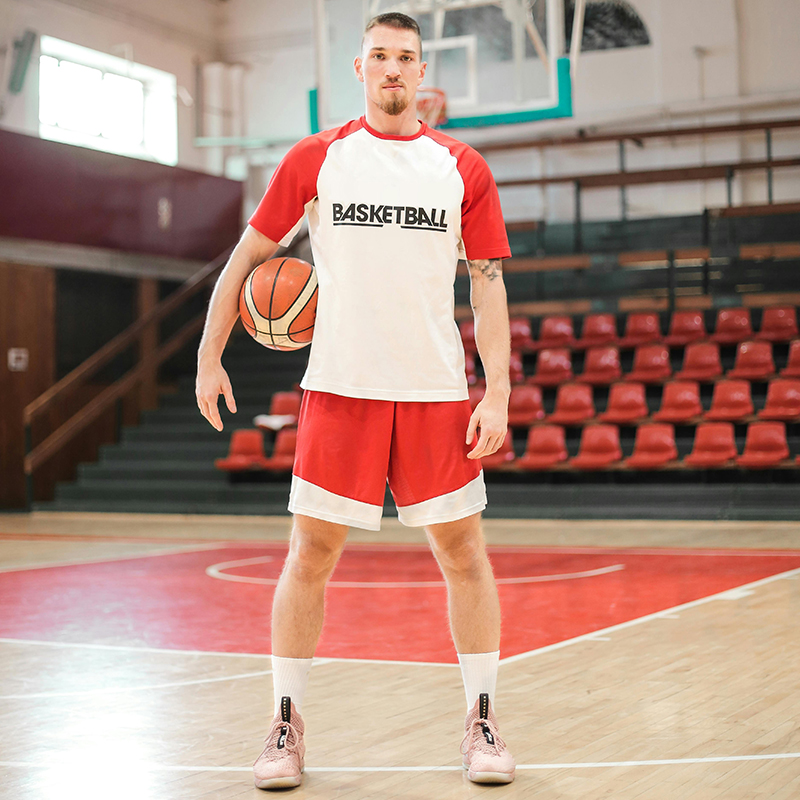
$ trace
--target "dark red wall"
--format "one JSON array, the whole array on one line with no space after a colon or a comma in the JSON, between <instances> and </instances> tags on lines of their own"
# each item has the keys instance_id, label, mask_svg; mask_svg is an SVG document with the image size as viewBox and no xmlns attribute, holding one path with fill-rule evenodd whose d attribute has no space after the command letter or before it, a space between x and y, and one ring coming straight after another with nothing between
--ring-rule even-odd
<instances>
[{"instance_id":1,"label":"dark red wall","mask_svg":"<svg viewBox=\"0 0 800 800\"><path fill-rule=\"evenodd\" d=\"M236 241L240 233L243 185L239 182L194 171L59 143L0 129L0 236L103 247L125 251L210 260ZM160 230L158 223L158 202L164 196L172 202L172 222L169 230Z\"/></svg>"}]
</instances>

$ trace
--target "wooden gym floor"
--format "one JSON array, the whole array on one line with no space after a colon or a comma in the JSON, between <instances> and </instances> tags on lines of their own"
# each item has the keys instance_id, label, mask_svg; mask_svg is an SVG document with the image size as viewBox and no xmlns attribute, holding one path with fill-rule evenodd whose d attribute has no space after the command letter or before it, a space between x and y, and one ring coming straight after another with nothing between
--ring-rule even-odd
<instances>
[{"instance_id":1,"label":"wooden gym floor","mask_svg":"<svg viewBox=\"0 0 800 800\"><path fill-rule=\"evenodd\" d=\"M387 519L380 534L354 530L328 593L328 617L304 708L308 750L303 787L287 793L296 798L467 798L487 794L502 798L690 800L800 797L800 527L797 523L486 521L485 527L503 603L504 635L497 701L501 729L520 765L515 783L502 788L471 785L458 765L465 702L444 616L444 590L419 532ZM265 797L252 786L251 769L271 717L269 604L288 536L289 518L41 514L0 515L0 797L17 800Z\"/></svg>"}]
</instances>

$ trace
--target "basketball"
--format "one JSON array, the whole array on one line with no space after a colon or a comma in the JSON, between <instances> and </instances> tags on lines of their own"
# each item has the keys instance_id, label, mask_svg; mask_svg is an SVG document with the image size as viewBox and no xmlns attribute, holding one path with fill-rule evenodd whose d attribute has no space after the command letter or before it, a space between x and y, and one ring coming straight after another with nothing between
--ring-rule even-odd
<instances>
[{"instance_id":1,"label":"basketball","mask_svg":"<svg viewBox=\"0 0 800 800\"><path fill-rule=\"evenodd\" d=\"M268 260L257 267L248 277L242 287L239 300L240 315L245 328L256 341L268 348L278 350L294 350L307 346L312 341L317 305L317 277L312 265L300 259L287 257Z\"/></svg>"}]
</instances>

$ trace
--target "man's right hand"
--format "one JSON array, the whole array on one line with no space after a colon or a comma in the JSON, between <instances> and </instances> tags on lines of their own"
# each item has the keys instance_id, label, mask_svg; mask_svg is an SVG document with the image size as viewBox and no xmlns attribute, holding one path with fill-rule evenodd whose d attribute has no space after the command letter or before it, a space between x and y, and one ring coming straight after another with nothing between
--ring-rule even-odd
<instances>
[{"instance_id":1,"label":"man's right hand","mask_svg":"<svg viewBox=\"0 0 800 800\"><path fill-rule=\"evenodd\" d=\"M196 395L198 407L202 414L216 430L222 431L223 427L218 408L218 399L220 394L224 395L228 410L236 414L236 405L229 377L219 361L210 364L206 362L199 362L196 383Z\"/></svg>"}]
</instances>

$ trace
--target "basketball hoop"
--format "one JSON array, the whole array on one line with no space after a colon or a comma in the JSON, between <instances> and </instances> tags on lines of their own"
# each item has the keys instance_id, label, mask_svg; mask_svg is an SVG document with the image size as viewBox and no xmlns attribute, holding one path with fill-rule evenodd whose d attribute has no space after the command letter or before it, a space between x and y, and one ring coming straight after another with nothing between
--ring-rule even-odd
<instances>
[{"instance_id":1,"label":"basketball hoop","mask_svg":"<svg viewBox=\"0 0 800 800\"><path fill-rule=\"evenodd\" d=\"M446 93L441 89L430 87L419 87L417 91L417 109L418 117L430 127L435 128L447 121L447 112Z\"/></svg>"}]
</instances>

